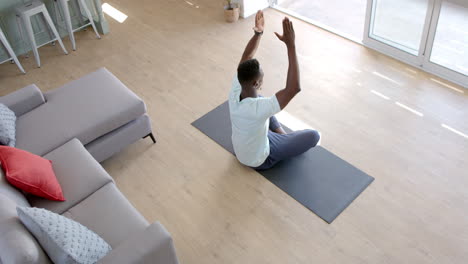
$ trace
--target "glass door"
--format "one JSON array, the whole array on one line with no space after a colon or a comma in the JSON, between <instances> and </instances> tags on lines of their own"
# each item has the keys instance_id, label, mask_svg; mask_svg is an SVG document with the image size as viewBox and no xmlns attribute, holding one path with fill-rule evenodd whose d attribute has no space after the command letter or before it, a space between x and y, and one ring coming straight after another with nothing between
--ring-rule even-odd
<instances>
[{"instance_id":1,"label":"glass door","mask_svg":"<svg viewBox=\"0 0 468 264\"><path fill-rule=\"evenodd\" d=\"M426 49L426 55L424 59L423 66L432 72L437 72L444 77L459 83L464 83L468 87L468 1L464 0L447 0L443 1L437 1L434 8L433 16Z\"/></svg>"},{"instance_id":2,"label":"glass door","mask_svg":"<svg viewBox=\"0 0 468 264\"><path fill-rule=\"evenodd\" d=\"M368 0L368 8L366 18L365 32L363 42L367 46L371 47L391 56L401 59L414 65L422 65L421 55L423 54L427 34L429 30L430 19L432 14L433 4L433 0Z\"/></svg>"},{"instance_id":3,"label":"glass door","mask_svg":"<svg viewBox=\"0 0 468 264\"><path fill-rule=\"evenodd\" d=\"M454 82L468 88L468 1L464 0L368 0L365 29L363 42L366 46Z\"/></svg>"},{"instance_id":4,"label":"glass door","mask_svg":"<svg viewBox=\"0 0 468 264\"><path fill-rule=\"evenodd\" d=\"M270 6L319 27L359 43L361 43L364 30L365 19L367 0L270 0Z\"/></svg>"}]
</instances>

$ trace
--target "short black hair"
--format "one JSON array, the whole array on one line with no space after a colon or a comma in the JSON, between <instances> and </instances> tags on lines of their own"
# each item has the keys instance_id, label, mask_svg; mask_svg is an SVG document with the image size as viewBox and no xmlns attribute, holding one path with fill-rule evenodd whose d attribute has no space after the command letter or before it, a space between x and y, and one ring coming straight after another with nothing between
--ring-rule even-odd
<instances>
[{"instance_id":1,"label":"short black hair","mask_svg":"<svg viewBox=\"0 0 468 264\"><path fill-rule=\"evenodd\" d=\"M257 59L249 59L239 64L239 65L237 69L237 76L240 83L243 84L253 80L258 77L260 76L260 65Z\"/></svg>"}]
</instances>

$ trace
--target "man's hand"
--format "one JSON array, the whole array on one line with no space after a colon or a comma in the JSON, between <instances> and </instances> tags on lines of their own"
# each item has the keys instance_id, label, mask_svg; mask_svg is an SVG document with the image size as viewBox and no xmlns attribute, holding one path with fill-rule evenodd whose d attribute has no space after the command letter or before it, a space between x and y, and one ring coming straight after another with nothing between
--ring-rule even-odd
<instances>
[{"instance_id":1,"label":"man's hand","mask_svg":"<svg viewBox=\"0 0 468 264\"><path fill-rule=\"evenodd\" d=\"M276 96L281 108L283 110L292 99L297 94L301 91L300 78L299 68L295 46L295 35L292 23L286 16L283 21L283 36L275 32L276 36L282 41L286 44L287 48L288 58L289 64L287 78L286 87L276 93Z\"/></svg>"},{"instance_id":2,"label":"man's hand","mask_svg":"<svg viewBox=\"0 0 468 264\"><path fill-rule=\"evenodd\" d=\"M264 20L263 11L259 10L256 14L255 21L255 27L252 29L255 31L261 33L264 31Z\"/></svg>"},{"instance_id":3,"label":"man's hand","mask_svg":"<svg viewBox=\"0 0 468 264\"><path fill-rule=\"evenodd\" d=\"M255 21L255 26L253 29L256 33L252 37L248 43L245 49L240 62L241 63L245 62L245 61L253 58L260 42L261 36L263 32L264 28L264 20L263 13L260 9L256 14Z\"/></svg>"},{"instance_id":4,"label":"man's hand","mask_svg":"<svg viewBox=\"0 0 468 264\"><path fill-rule=\"evenodd\" d=\"M275 34L278 38L279 40L283 41L286 45L288 47L294 47L295 43L295 34L292 21L288 20L290 19L286 17L283 20L283 35L278 34L280 33L275 32Z\"/></svg>"}]
</instances>

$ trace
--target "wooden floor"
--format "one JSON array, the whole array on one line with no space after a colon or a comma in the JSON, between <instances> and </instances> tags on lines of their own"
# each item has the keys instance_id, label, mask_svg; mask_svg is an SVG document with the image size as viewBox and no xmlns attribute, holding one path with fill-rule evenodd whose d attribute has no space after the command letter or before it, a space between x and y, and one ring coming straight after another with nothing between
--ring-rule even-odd
<instances>
[{"instance_id":1,"label":"wooden floor","mask_svg":"<svg viewBox=\"0 0 468 264\"><path fill-rule=\"evenodd\" d=\"M139 141L102 164L116 181L121 190L149 221L161 221L173 236L181 263L468 263L468 139L456 134L441 126L446 125L468 134L468 92L453 84L448 87L437 82L446 82L373 51L302 22L295 20L303 91L286 109L290 114L321 131L323 136L322 145L376 179L331 225L326 223L251 169L241 166L233 156L189 124L225 100L242 51L252 32L252 17L231 25L224 22L221 1L213 0L182 0L110 0L110 4L129 16L123 24L108 17L112 32L98 41L91 30L77 33L78 50L65 57L57 47L47 46L40 49L42 68L35 68L33 58L20 58L29 73L21 76L13 64L0 64L0 91L2 95L34 82L44 91L60 86L104 65L146 102L158 143L153 146L149 139ZM287 65L286 49L271 32L280 29L283 14L273 10L266 10L267 27L257 56L265 70L264 95L271 95L285 84ZM399 106L396 101L422 113L422 117ZM387 96L388 100L376 95L371 90Z\"/></svg>"}]
</instances>

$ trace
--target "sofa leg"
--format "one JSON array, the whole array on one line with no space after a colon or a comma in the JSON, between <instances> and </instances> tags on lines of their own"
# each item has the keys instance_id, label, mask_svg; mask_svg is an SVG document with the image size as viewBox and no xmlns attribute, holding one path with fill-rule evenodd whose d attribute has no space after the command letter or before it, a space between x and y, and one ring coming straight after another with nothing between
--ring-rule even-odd
<instances>
[{"instance_id":1,"label":"sofa leg","mask_svg":"<svg viewBox=\"0 0 468 264\"><path fill-rule=\"evenodd\" d=\"M153 143L156 143L156 140L152 132L147 135L142 138L145 138L150 137L152 139Z\"/></svg>"}]
</instances>

